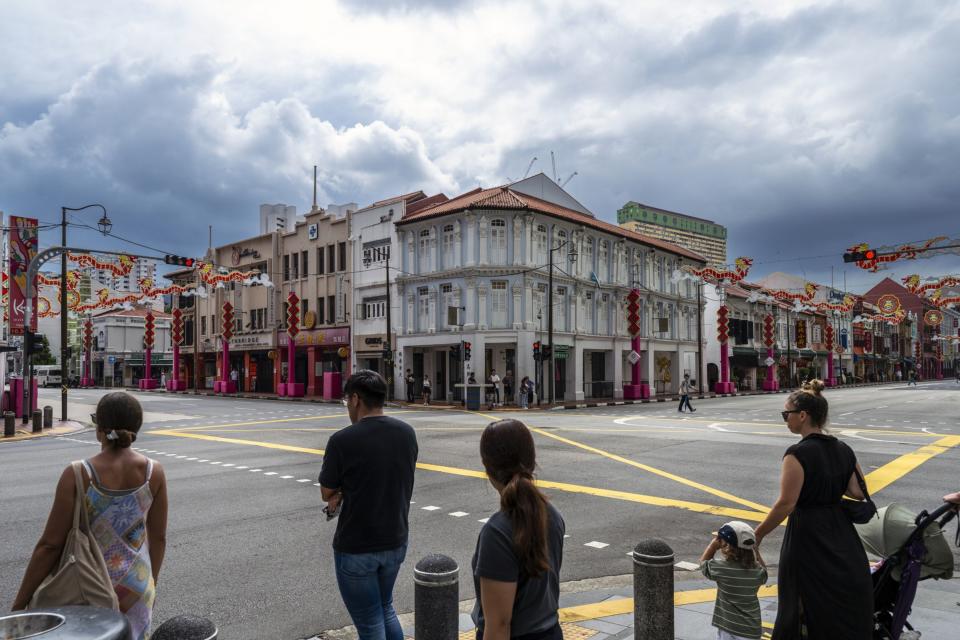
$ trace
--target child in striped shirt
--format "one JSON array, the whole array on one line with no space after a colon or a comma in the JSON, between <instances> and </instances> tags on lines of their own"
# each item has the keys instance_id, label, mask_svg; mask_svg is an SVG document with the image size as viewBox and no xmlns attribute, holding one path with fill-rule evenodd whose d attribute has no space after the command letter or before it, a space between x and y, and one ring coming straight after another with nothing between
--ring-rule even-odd
<instances>
[{"instance_id":1,"label":"child in striped shirt","mask_svg":"<svg viewBox=\"0 0 960 640\"><path fill-rule=\"evenodd\" d=\"M756 640L762 637L761 615L758 594L759 588L767 582L768 577L766 567L756 545L754 530L744 522L732 521L723 525L701 556L701 570L706 578L717 582L718 588L712 624L718 628L718 640ZM722 553L722 558L714 559L718 550Z\"/></svg>"}]
</instances>

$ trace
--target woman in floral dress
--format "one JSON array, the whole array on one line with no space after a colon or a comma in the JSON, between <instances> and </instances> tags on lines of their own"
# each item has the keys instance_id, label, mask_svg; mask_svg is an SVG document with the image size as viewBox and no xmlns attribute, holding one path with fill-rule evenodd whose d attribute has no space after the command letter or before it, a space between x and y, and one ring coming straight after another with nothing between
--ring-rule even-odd
<instances>
[{"instance_id":1,"label":"woman in floral dress","mask_svg":"<svg viewBox=\"0 0 960 640\"><path fill-rule=\"evenodd\" d=\"M91 533L102 551L120 608L130 621L134 639L143 640L149 639L156 584L166 547L167 501L165 475L161 466L131 449L142 422L142 409L134 397L121 391L104 395L96 406L97 438L101 445L101 452L83 462L85 504L89 518ZM61 476L46 527L35 549L13 606L14 610L26 608L39 584L57 565L72 523L74 498L76 491L73 469L69 465Z\"/></svg>"}]
</instances>

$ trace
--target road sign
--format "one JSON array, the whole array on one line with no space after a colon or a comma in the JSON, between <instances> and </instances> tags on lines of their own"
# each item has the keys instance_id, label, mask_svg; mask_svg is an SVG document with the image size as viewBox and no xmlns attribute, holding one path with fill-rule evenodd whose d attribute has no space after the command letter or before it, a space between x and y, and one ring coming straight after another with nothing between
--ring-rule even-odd
<instances>
[{"instance_id":1,"label":"road sign","mask_svg":"<svg viewBox=\"0 0 960 640\"><path fill-rule=\"evenodd\" d=\"M641 357L636 351L632 350L628 356L628 360L632 366L633 365L640 361Z\"/></svg>"},{"instance_id":2,"label":"road sign","mask_svg":"<svg viewBox=\"0 0 960 640\"><path fill-rule=\"evenodd\" d=\"M116 357L114 356L108 356L108 363L110 364L114 364L116 361Z\"/></svg>"},{"instance_id":3,"label":"road sign","mask_svg":"<svg viewBox=\"0 0 960 640\"><path fill-rule=\"evenodd\" d=\"M772 366L775 364L775 360L771 357L767 357L764 361L764 364L768 367Z\"/></svg>"}]
</instances>

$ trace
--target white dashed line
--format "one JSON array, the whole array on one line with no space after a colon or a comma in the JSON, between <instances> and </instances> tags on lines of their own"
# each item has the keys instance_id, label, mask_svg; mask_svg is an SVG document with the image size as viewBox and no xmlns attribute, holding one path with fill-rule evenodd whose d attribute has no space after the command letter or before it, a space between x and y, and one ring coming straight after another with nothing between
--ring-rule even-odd
<instances>
[{"instance_id":1,"label":"white dashed line","mask_svg":"<svg viewBox=\"0 0 960 640\"><path fill-rule=\"evenodd\" d=\"M223 467L231 467L235 466L235 463L227 463L223 464Z\"/></svg>"},{"instance_id":2,"label":"white dashed line","mask_svg":"<svg viewBox=\"0 0 960 640\"><path fill-rule=\"evenodd\" d=\"M188 461L195 461L198 459L195 457L190 457L185 459Z\"/></svg>"},{"instance_id":3,"label":"white dashed line","mask_svg":"<svg viewBox=\"0 0 960 640\"><path fill-rule=\"evenodd\" d=\"M486 524L489 520L489 517L487 518L479 519L478 522Z\"/></svg>"},{"instance_id":4,"label":"white dashed line","mask_svg":"<svg viewBox=\"0 0 960 640\"><path fill-rule=\"evenodd\" d=\"M223 464L219 461L213 461L209 463L212 465L218 465Z\"/></svg>"},{"instance_id":5,"label":"white dashed line","mask_svg":"<svg viewBox=\"0 0 960 640\"><path fill-rule=\"evenodd\" d=\"M298 479L297 482L300 483L306 483L312 481L309 479Z\"/></svg>"},{"instance_id":6,"label":"white dashed line","mask_svg":"<svg viewBox=\"0 0 960 640\"><path fill-rule=\"evenodd\" d=\"M236 466L236 469L239 470L247 469L250 467L243 465L241 466Z\"/></svg>"},{"instance_id":7,"label":"white dashed line","mask_svg":"<svg viewBox=\"0 0 960 640\"><path fill-rule=\"evenodd\" d=\"M278 472L264 472L264 475L269 476L279 475L278 474Z\"/></svg>"},{"instance_id":8,"label":"white dashed line","mask_svg":"<svg viewBox=\"0 0 960 640\"><path fill-rule=\"evenodd\" d=\"M585 543L584 546L590 547L598 549L602 549L608 546L610 544L597 541L590 541L592 542Z\"/></svg>"},{"instance_id":9,"label":"white dashed line","mask_svg":"<svg viewBox=\"0 0 960 640\"><path fill-rule=\"evenodd\" d=\"M281 478L279 479L290 479L294 477L295 476L289 475L284 475L279 477Z\"/></svg>"},{"instance_id":10,"label":"white dashed line","mask_svg":"<svg viewBox=\"0 0 960 640\"><path fill-rule=\"evenodd\" d=\"M469 515L469 513L460 511L456 511L448 514L448 515L459 518L462 517Z\"/></svg>"},{"instance_id":11,"label":"white dashed line","mask_svg":"<svg viewBox=\"0 0 960 640\"><path fill-rule=\"evenodd\" d=\"M262 469L256 468L248 470L251 472L258 472L262 471Z\"/></svg>"},{"instance_id":12,"label":"white dashed line","mask_svg":"<svg viewBox=\"0 0 960 640\"><path fill-rule=\"evenodd\" d=\"M441 508L438 506L424 506L426 507L422 507L422 510L433 511L438 510Z\"/></svg>"},{"instance_id":13,"label":"white dashed line","mask_svg":"<svg viewBox=\"0 0 960 640\"><path fill-rule=\"evenodd\" d=\"M207 462L210 460L206 459L200 459L196 461L203 463L201 462Z\"/></svg>"}]
</instances>

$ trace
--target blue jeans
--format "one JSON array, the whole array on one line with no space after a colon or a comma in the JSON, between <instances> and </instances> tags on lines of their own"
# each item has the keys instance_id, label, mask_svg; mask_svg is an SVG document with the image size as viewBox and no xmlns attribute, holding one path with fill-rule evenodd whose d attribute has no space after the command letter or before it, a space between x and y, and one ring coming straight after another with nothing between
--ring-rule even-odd
<instances>
[{"instance_id":1,"label":"blue jeans","mask_svg":"<svg viewBox=\"0 0 960 640\"><path fill-rule=\"evenodd\" d=\"M391 550L357 554L334 552L336 576L341 596L355 626L360 640L403 640L404 636L393 605L393 591L395 582L406 553L406 544Z\"/></svg>"}]
</instances>

